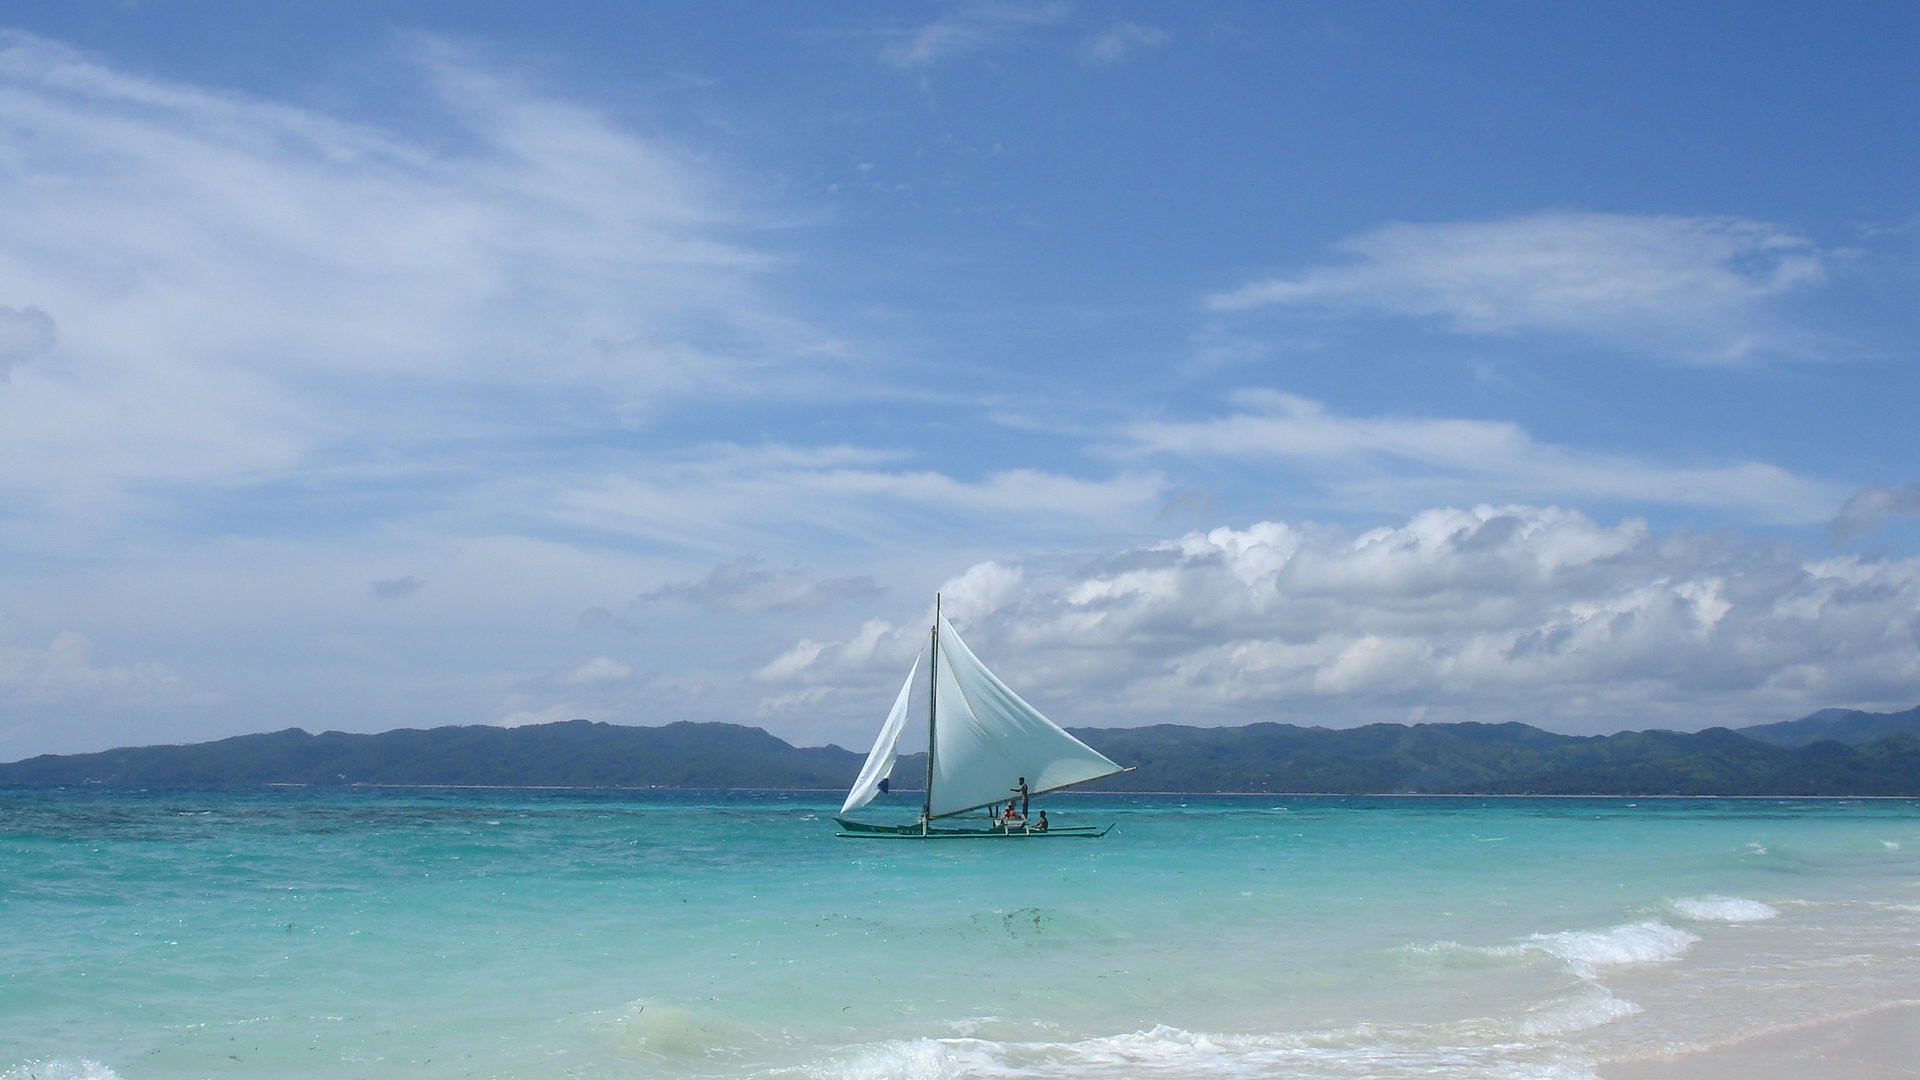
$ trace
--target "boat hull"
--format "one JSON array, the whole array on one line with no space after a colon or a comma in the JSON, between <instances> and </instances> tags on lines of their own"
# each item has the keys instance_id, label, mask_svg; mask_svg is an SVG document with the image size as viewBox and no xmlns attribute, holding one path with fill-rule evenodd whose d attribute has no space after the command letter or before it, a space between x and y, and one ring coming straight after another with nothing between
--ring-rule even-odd
<instances>
[{"instance_id":1,"label":"boat hull","mask_svg":"<svg viewBox=\"0 0 1920 1080\"><path fill-rule=\"evenodd\" d=\"M965 827L936 825L925 827L917 823L905 825L877 825L835 818L842 829L836 835L847 838L916 840L1094 838L1103 837L1113 827L1111 823L1104 826L1069 826L1055 825L1046 830L1038 830L1020 826L1005 828L997 826Z\"/></svg>"}]
</instances>

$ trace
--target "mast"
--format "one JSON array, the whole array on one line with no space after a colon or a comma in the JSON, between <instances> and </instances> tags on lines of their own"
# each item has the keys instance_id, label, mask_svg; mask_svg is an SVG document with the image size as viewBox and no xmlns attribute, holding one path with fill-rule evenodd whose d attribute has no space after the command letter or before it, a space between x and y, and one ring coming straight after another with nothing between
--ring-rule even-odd
<instances>
[{"instance_id":1,"label":"mast","mask_svg":"<svg viewBox=\"0 0 1920 1080\"><path fill-rule=\"evenodd\" d=\"M923 832L930 828L934 767L935 741L935 727L937 712L937 691L939 671L939 631L941 604L940 595L937 591L935 617L932 630L930 661L927 766L922 819Z\"/></svg>"}]
</instances>

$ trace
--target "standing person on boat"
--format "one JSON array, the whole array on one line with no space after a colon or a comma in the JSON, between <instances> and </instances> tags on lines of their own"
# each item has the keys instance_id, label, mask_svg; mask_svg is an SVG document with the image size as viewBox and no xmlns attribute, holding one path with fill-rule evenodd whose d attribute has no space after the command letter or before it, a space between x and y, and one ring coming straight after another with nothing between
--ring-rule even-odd
<instances>
[{"instance_id":1,"label":"standing person on boat","mask_svg":"<svg viewBox=\"0 0 1920 1080\"><path fill-rule=\"evenodd\" d=\"M1029 809L1029 787L1023 775L1018 780L1017 786L1009 790L1018 795L1021 803L1020 812L1022 817L1027 816Z\"/></svg>"}]
</instances>

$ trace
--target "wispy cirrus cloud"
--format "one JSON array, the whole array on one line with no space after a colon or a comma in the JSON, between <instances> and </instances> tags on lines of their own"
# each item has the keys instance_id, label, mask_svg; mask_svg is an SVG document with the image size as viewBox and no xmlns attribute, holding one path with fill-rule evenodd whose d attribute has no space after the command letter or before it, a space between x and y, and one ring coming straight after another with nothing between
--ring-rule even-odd
<instances>
[{"instance_id":1,"label":"wispy cirrus cloud","mask_svg":"<svg viewBox=\"0 0 1920 1080\"><path fill-rule=\"evenodd\" d=\"M1128 22L1122 22L1109 27L1084 40L1080 46L1080 55L1084 61L1094 64L1112 64L1121 62L1141 52L1158 48L1167 42L1169 35L1164 30L1151 26Z\"/></svg>"},{"instance_id":2,"label":"wispy cirrus cloud","mask_svg":"<svg viewBox=\"0 0 1920 1080\"><path fill-rule=\"evenodd\" d=\"M713 611L741 612L804 611L844 603L877 599L887 591L868 576L828 578L811 569L797 566L776 570L758 556L746 556L718 566L698 581L675 582L652 589L636 598L635 604L670 602L688 603Z\"/></svg>"},{"instance_id":3,"label":"wispy cirrus cloud","mask_svg":"<svg viewBox=\"0 0 1920 1080\"><path fill-rule=\"evenodd\" d=\"M1791 323L1782 313L1782 301L1825 284L1836 255L1778 225L1737 218L1551 212L1491 221L1383 225L1336 245L1346 262L1251 282L1208 298L1207 306L1218 313L1267 309L1434 318L1463 334L1561 333L1627 346L1666 359L1692 363L1731 363L1759 357L1813 358L1836 344Z\"/></svg>"},{"instance_id":4,"label":"wispy cirrus cloud","mask_svg":"<svg viewBox=\"0 0 1920 1080\"><path fill-rule=\"evenodd\" d=\"M185 489L255 483L324 467L336 481L356 462L385 470L442 469L447 458L421 448L486 438L498 449L566 432L629 429L667 402L789 392L828 352L759 289L773 260L738 239L755 221L714 170L662 140L641 136L591 109L542 94L501 64L434 37L400 38L391 55L397 72L445 122L433 143L302 108L125 73L70 48L16 31L0 35L0 306L0 461L0 488L51 512L161 482Z\"/></svg>"},{"instance_id":5,"label":"wispy cirrus cloud","mask_svg":"<svg viewBox=\"0 0 1920 1080\"><path fill-rule=\"evenodd\" d=\"M1765 523L1813 524L1826 521L1846 494L1841 488L1763 462L1743 461L1678 465L1539 442L1518 423L1469 419L1341 415L1319 402L1271 390L1246 390L1235 396L1236 412L1207 420L1140 422L1125 428L1126 454L1167 454L1289 464L1360 505L1419 506L1436 499L1486 497L1677 505L1734 512Z\"/></svg>"},{"instance_id":6,"label":"wispy cirrus cloud","mask_svg":"<svg viewBox=\"0 0 1920 1080\"><path fill-rule=\"evenodd\" d=\"M1013 468L968 478L914 465L900 454L854 447L748 446L726 444L703 447L611 475L586 478L552 496L552 516L571 523L702 552L795 548L830 538L835 546L880 547L909 543L935 525L960 536L989 531L1002 544L1095 526L1109 526L1152 512L1164 495L1165 479L1151 472L1126 472L1096 480L1037 468Z\"/></svg>"},{"instance_id":7,"label":"wispy cirrus cloud","mask_svg":"<svg viewBox=\"0 0 1920 1080\"><path fill-rule=\"evenodd\" d=\"M1033 30L1060 23L1071 10L1065 3L1030 4L976 3L947 14L888 43L881 51L882 61L901 70L926 68L961 55L988 50L1019 40Z\"/></svg>"}]
</instances>

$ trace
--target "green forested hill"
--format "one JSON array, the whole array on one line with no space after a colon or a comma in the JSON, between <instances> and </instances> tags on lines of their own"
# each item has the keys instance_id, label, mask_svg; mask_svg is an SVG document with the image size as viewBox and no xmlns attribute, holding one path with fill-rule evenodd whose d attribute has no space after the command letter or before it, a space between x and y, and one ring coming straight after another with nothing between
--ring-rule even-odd
<instances>
[{"instance_id":1,"label":"green forested hill","mask_svg":"<svg viewBox=\"0 0 1920 1080\"><path fill-rule=\"evenodd\" d=\"M1891 714L1825 712L1792 722L1736 731L1720 728L1694 733L1640 731L1593 738L1559 735L1521 724L1383 724L1343 730L1265 723L1230 729L1163 725L1125 729L1077 729L1074 734L1135 771L1092 786L1113 791L1618 795L1920 795L1920 709ZM838 747L797 748L757 728L713 723L643 727L572 721L519 728L467 726L370 734L310 733L295 729L192 745L117 749L101 753L42 757L0 766L0 784L53 785L227 786L272 783L313 784L842 789L857 774L861 755ZM892 772L901 790L918 787L925 757L903 757Z\"/></svg>"},{"instance_id":2,"label":"green forested hill","mask_svg":"<svg viewBox=\"0 0 1920 1080\"><path fill-rule=\"evenodd\" d=\"M729 724L676 723L654 728L575 721L511 728L482 725L398 730L373 735L332 732L316 735L297 729L191 745L119 749L95 754L39 757L0 767L0 783L51 784L99 783L156 786L211 786L260 783L521 786L749 788L829 788L846 786L858 769L860 757L837 747L798 749L759 729Z\"/></svg>"},{"instance_id":3,"label":"green forested hill","mask_svg":"<svg viewBox=\"0 0 1920 1080\"><path fill-rule=\"evenodd\" d=\"M1892 735L1920 735L1920 706L1903 712L1882 714L1842 709L1828 709L1797 720L1740 728L1740 734L1773 745L1796 747L1829 740L1858 745L1876 741Z\"/></svg>"}]
</instances>

